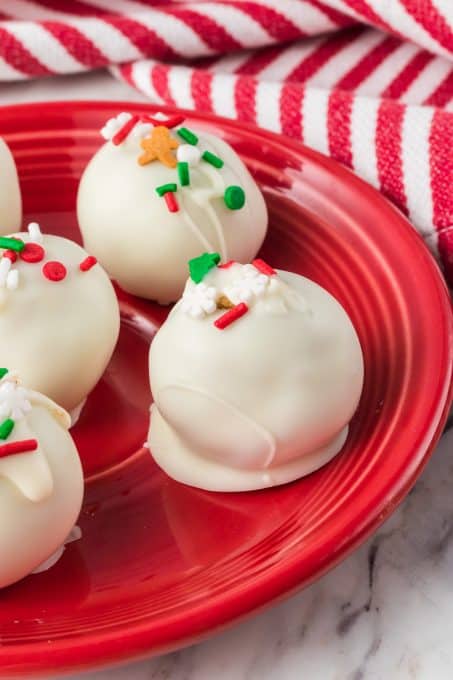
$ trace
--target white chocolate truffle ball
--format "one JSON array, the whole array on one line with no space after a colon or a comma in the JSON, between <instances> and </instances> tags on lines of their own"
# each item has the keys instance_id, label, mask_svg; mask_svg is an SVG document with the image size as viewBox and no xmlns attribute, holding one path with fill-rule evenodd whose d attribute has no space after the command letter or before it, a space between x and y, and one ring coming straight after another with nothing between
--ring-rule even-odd
<instances>
[{"instance_id":1,"label":"white chocolate truffle ball","mask_svg":"<svg viewBox=\"0 0 453 680\"><path fill-rule=\"evenodd\" d=\"M120 144L115 145L115 135L129 119L125 113L109 121L102 132L109 141L98 151L87 166L80 183L77 208L79 223L85 247L95 255L112 277L129 293L164 303L173 302L181 296L187 276L187 262L207 250L219 252L224 260L232 259L247 263L255 256L263 241L267 230L267 209L261 192L241 159L227 143L210 133L188 130L196 134L197 144L190 144L180 136L180 127L165 128L164 123L154 126L140 122ZM173 168L158 159L139 164L154 156L152 150L141 149L141 144L153 143L152 134L166 135L166 143L174 146L168 152ZM173 184L173 190L162 196L155 189ZM189 179L180 176L181 167L180 162ZM210 151L209 162L201 156Z\"/></svg>"},{"instance_id":2,"label":"white chocolate truffle ball","mask_svg":"<svg viewBox=\"0 0 453 680\"><path fill-rule=\"evenodd\" d=\"M14 159L6 143L0 137L0 234L7 234L20 229L22 218L22 206L21 195L17 171Z\"/></svg>"},{"instance_id":3,"label":"white chocolate truffle ball","mask_svg":"<svg viewBox=\"0 0 453 680\"><path fill-rule=\"evenodd\" d=\"M82 470L76 447L68 431L70 420L68 413L44 396L21 386L16 377L8 373L0 382L0 588L10 585L31 573L44 563L61 550L78 517L83 497L83 479Z\"/></svg>"},{"instance_id":4,"label":"white chocolate truffle ball","mask_svg":"<svg viewBox=\"0 0 453 680\"><path fill-rule=\"evenodd\" d=\"M239 491L263 488L288 482L316 470L338 453L346 440L349 422L358 404L363 384L363 362L360 344L351 321L339 303L319 285L299 275L272 269L260 260L248 265L212 266L208 259L209 272L202 276L195 266L192 274L197 282L188 280L184 294L156 335L150 348L150 381L154 399L149 435L150 450L157 463L172 477L186 484L213 491Z\"/></svg>"},{"instance_id":5,"label":"white chocolate truffle ball","mask_svg":"<svg viewBox=\"0 0 453 680\"><path fill-rule=\"evenodd\" d=\"M100 379L112 355L119 333L119 308L113 287L105 271L77 244L67 239L51 235L42 235L34 224L28 233L18 233L12 237L26 243L25 248L20 252L0 250L0 353L1 361L19 372L26 385L50 397L69 411L80 405ZM7 247L9 241L0 240L2 246Z\"/></svg>"}]
</instances>

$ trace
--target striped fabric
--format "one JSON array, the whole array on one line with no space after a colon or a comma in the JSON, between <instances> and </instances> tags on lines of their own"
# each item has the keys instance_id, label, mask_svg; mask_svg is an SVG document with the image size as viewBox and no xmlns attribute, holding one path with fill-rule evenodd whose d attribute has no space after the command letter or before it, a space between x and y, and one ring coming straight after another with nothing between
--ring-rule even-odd
<instances>
[{"instance_id":1,"label":"striped fabric","mask_svg":"<svg viewBox=\"0 0 453 680\"><path fill-rule=\"evenodd\" d=\"M14 0L0 4L0 80L7 81L81 71L107 66L111 73L147 95L152 101L215 113L255 124L298 139L348 166L383 193L407 215L435 254L440 256L449 282L453 284L453 0L233 0L164 2L156 0Z\"/></svg>"}]
</instances>

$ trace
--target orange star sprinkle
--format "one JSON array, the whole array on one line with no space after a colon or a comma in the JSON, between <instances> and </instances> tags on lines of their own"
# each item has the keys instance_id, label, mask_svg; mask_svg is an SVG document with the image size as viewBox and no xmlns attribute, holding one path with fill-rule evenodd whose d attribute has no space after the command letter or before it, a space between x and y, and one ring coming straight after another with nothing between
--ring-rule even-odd
<instances>
[{"instance_id":1,"label":"orange star sprinkle","mask_svg":"<svg viewBox=\"0 0 453 680\"><path fill-rule=\"evenodd\" d=\"M177 140L171 137L169 129L164 126L157 126L152 129L150 136L141 141L141 146L145 152L138 158L139 165L145 165L157 159L166 166L170 168L175 168L177 164L176 156L171 152L180 145Z\"/></svg>"}]
</instances>

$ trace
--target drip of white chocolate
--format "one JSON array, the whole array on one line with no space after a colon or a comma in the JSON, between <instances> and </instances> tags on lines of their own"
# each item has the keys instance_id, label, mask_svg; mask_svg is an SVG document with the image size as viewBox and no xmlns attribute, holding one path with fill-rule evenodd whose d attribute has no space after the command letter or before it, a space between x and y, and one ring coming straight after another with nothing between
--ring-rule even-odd
<instances>
[{"instance_id":1,"label":"drip of white chocolate","mask_svg":"<svg viewBox=\"0 0 453 680\"><path fill-rule=\"evenodd\" d=\"M20 384L17 374L13 372L6 375L0 382L0 420L12 419L14 423L13 430L7 439L7 443L25 441L35 439L35 431L33 425L36 418L36 409L44 411L50 415L60 427L68 430L71 422L68 414L56 404L40 393L25 388ZM38 439L36 450L0 457L0 477L12 483L24 497L33 502L37 503L50 497L53 491L53 477L44 451ZM5 442L0 441L0 447Z\"/></svg>"}]
</instances>

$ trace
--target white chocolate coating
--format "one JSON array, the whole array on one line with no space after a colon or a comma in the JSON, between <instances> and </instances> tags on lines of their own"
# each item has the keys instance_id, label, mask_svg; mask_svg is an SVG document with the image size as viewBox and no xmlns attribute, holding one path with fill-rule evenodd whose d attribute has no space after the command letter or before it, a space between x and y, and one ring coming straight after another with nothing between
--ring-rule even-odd
<instances>
[{"instance_id":1,"label":"white chocolate coating","mask_svg":"<svg viewBox=\"0 0 453 680\"><path fill-rule=\"evenodd\" d=\"M148 443L155 461L173 478L193 486L216 491L238 491L263 488L285 483L314 471L337 454L345 442L349 422L358 404L363 384L363 362L361 348L352 323L341 305L320 286L301 276L286 272L270 277L254 276L249 266L234 265L228 269L213 268L203 279L204 287L215 289L217 296L226 294L236 304L247 298L248 312L222 331L213 322L225 313L225 309L199 312L199 306L193 304L194 283L189 281L182 301L177 304L153 340L150 351L150 380L154 398Z\"/></svg>"},{"instance_id":2,"label":"white chocolate coating","mask_svg":"<svg viewBox=\"0 0 453 680\"><path fill-rule=\"evenodd\" d=\"M141 153L138 135L131 134L119 147L109 141L98 151L87 166L80 183L77 208L79 223L85 246L127 292L167 304L181 297L187 276L187 261L206 251L218 251L224 260L233 259L245 263L253 258L263 242L267 228L267 209L261 192L240 158L228 144L214 135L194 130L199 138L198 147L182 144L176 154L190 165L190 186L180 186L176 169L169 168L157 160L141 167L136 160ZM242 209L230 210L225 204L223 196L226 186L239 185L245 191L246 201ZM180 208L178 212L169 212L164 199L156 194L155 188L168 183L176 183L178 187L175 195ZM197 148L213 152L225 162L224 167L218 170L203 160L197 160Z\"/></svg>"},{"instance_id":3,"label":"white chocolate coating","mask_svg":"<svg viewBox=\"0 0 453 680\"><path fill-rule=\"evenodd\" d=\"M66 412L41 394L27 390L27 395L31 408L20 420L16 421L12 432L5 442L1 441L0 445L23 440L36 439L38 446L37 450L0 458L0 588L20 580L41 565L62 546L77 520L83 497L83 474L77 450L69 433L70 418ZM0 388L8 380L8 376L0 382ZM0 395L0 408L3 403Z\"/></svg>"},{"instance_id":4,"label":"white chocolate coating","mask_svg":"<svg viewBox=\"0 0 453 680\"><path fill-rule=\"evenodd\" d=\"M22 205L21 194L16 166L14 159L6 143L0 137L0 234L4 235L20 229L22 218Z\"/></svg>"},{"instance_id":5,"label":"white chocolate coating","mask_svg":"<svg viewBox=\"0 0 453 680\"><path fill-rule=\"evenodd\" d=\"M24 262L19 258L12 266L8 276L14 271L18 271L18 284L16 289L10 289L7 284L1 287L1 269L6 257L0 258L0 355L2 364L18 371L25 383L32 388L47 395L69 411L78 406L92 390L102 375L110 359L116 344L119 332L119 308L113 287L106 273L98 263L87 272L80 271L79 265L87 256L85 250L71 240L51 235L43 235L41 244L45 251L44 261L33 263ZM42 273L43 265L49 261L59 261L67 268L67 274L63 281L50 281ZM31 237L27 232L14 235L28 243Z\"/></svg>"}]
</instances>

